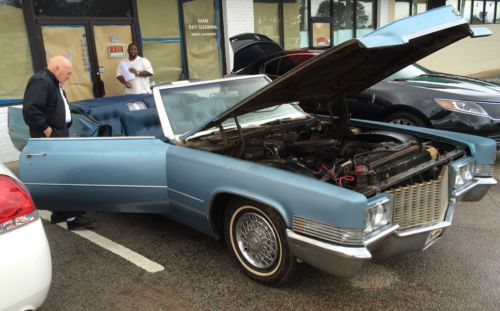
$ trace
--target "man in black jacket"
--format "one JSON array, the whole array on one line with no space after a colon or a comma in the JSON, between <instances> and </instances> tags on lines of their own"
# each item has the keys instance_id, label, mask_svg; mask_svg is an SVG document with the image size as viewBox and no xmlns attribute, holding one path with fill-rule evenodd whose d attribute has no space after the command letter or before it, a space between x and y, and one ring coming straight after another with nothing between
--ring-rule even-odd
<instances>
[{"instance_id":1,"label":"man in black jacket","mask_svg":"<svg viewBox=\"0 0 500 311\"><path fill-rule=\"evenodd\" d=\"M59 55L50 59L47 68L36 73L29 80L25 91L23 103L23 116L26 123L29 127L30 137L34 138L57 137L68 137L71 123L71 115L65 93L62 88L63 83L68 80L72 72L72 65L70 61L63 56ZM84 216L82 212L75 212L53 211L51 218L51 223L56 223L66 221L69 229L76 229L80 227L87 227L95 220Z\"/></svg>"}]
</instances>

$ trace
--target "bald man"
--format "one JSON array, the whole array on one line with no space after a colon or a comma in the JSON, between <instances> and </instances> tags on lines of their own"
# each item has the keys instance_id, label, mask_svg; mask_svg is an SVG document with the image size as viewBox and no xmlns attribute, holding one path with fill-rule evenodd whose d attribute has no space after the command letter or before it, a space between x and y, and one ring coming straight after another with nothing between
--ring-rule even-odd
<instances>
[{"instance_id":1,"label":"bald man","mask_svg":"<svg viewBox=\"0 0 500 311\"><path fill-rule=\"evenodd\" d=\"M70 61L62 55L58 55L49 60L47 68L35 73L29 80L24 94L23 107L23 116L26 123L29 126L30 138L47 138L68 137L71 123L71 115L65 93L61 87L70 77L73 69ZM94 220L90 218L82 216L82 212L53 211L51 219L51 223L56 223L66 221L69 229L87 228Z\"/></svg>"},{"instance_id":2,"label":"bald man","mask_svg":"<svg viewBox=\"0 0 500 311\"><path fill-rule=\"evenodd\" d=\"M62 90L62 86L69 78L72 72L72 64L63 56L59 55L50 59L47 68L36 73L30 78L25 91L23 103L23 113L24 119L29 127L30 133L30 137L34 138L51 137L69 137L69 127L71 123L71 116L64 91Z\"/></svg>"}]
</instances>

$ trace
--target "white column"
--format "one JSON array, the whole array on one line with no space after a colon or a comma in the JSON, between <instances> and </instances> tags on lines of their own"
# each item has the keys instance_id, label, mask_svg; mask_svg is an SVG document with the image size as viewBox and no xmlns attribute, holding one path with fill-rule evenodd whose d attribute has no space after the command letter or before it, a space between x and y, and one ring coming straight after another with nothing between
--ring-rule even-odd
<instances>
[{"instance_id":1,"label":"white column","mask_svg":"<svg viewBox=\"0 0 500 311\"><path fill-rule=\"evenodd\" d=\"M235 35L242 33L254 32L254 19L253 0L222 0L223 11L224 31L225 35L226 59L227 70L228 74L232 70L233 64L233 52L229 42L229 38Z\"/></svg>"}]
</instances>

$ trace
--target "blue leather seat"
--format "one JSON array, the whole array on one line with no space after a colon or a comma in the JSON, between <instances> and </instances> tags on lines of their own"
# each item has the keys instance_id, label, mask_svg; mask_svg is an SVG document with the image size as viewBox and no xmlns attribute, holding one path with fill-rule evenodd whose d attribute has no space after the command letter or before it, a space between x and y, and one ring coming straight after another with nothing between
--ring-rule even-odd
<instances>
[{"instance_id":1,"label":"blue leather seat","mask_svg":"<svg viewBox=\"0 0 500 311\"><path fill-rule=\"evenodd\" d=\"M148 97L152 97L152 95L146 94L141 94L139 95L129 95L109 97L87 100L71 103L69 108L74 112L84 114L90 117L99 123L109 125L111 128L111 136L122 136L123 134L122 124L120 118L124 113L129 111L128 103L143 102L143 100Z\"/></svg>"},{"instance_id":2,"label":"blue leather seat","mask_svg":"<svg viewBox=\"0 0 500 311\"><path fill-rule=\"evenodd\" d=\"M158 115L156 109L151 108L147 109L128 111L123 113L121 117L121 121L123 128L123 132L125 136L147 136L164 137L162 129Z\"/></svg>"},{"instance_id":3,"label":"blue leather seat","mask_svg":"<svg viewBox=\"0 0 500 311\"><path fill-rule=\"evenodd\" d=\"M155 100L154 99L153 95L149 94L147 95L146 95L141 99L145 104L148 108L156 108Z\"/></svg>"}]
</instances>

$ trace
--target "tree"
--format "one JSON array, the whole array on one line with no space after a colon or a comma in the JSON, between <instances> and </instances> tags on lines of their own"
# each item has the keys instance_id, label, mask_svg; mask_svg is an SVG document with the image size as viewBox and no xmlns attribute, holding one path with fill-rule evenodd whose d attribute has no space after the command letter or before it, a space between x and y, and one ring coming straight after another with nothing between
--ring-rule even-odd
<instances>
[{"instance_id":1,"label":"tree","mask_svg":"<svg viewBox=\"0 0 500 311\"><path fill-rule=\"evenodd\" d=\"M339 29L352 28L353 23L352 22L353 0L342 0L333 2L333 17L334 29ZM356 9L356 20L357 28L370 28L373 26L371 24L367 24L369 21L369 17L366 15L364 6L357 2ZM330 17L330 0L324 0L319 6L315 17Z\"/></svg>"}]
</instances>

